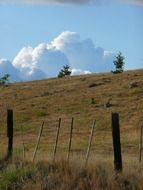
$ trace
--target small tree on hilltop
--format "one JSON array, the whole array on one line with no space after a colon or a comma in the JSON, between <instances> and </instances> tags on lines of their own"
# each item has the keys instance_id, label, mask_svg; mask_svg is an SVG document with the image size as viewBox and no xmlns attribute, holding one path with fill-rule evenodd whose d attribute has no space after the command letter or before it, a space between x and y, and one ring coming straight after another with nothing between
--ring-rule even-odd
<instances>
[{"instance_id":1,"label":"small tree on hilltop","mask_svg":"<svg viewBox=\"0 0 143 190\"><path fill-rule=\"evenodd\" d=\"M115 58L115 60L113 62L116 68L116 70L111 72L114 73L122 73L124 68L123 69L125 62L124 64L124 59L125 59L120 51Z\"/></svg>"},{"instance_id":2,"label":"small tree on hilltop","mask_svg":"<svg viewBox=\"0 0 143 190\"><path fill-rule=\"evenodd\" d=\"M58 75L58 78L60 78L71 75L71 71L69 65L65 65L64 67L63 65L63 70L62 68Z\"/></svg>"},{"instance_id":3,"label":"small tree on hilltop","mask_svg":"<svg viewBox=\"0 0 143 190\"><path fill-rule=\"evenodd\" d=\"M4 85L8 83L9 81L9 79L10 75L8 74L6 74L2 77L0 77L0 85Z\"/></svg>"}]
</instances>

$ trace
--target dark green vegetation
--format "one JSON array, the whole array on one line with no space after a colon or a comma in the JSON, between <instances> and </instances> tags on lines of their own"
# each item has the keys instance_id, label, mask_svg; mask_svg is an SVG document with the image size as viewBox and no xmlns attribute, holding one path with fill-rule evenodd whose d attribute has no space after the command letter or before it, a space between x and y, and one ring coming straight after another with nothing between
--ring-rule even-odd
<instances>
[{"instance_id":1,"label":"dark green vegetation","mask_svg":"<svg viewBox=\"0 0 143 190\"><path fill-rule=\"evenodd\" d=\"M71 75L71 71L69 66L68 65L64 65L66 66L63 66L63 70L62 68L58 75L58 78L62 78L66 76L70 76Z\"/></svg>"},{"instance_id":2,"label":"dark green vegetation","mask_svg":"<svg viewBox=\"0 0 143 190\"><path fill-rule=\"evenodd\" d=\"M10 75L8 74L3 75L5 76L0 77L0 85L4 85L8 83L9 83L9 79Z\"/></svg>"},{"instance_id":3,"label":"dark green vegetation","mask_svg":"<svg viewBox=\"0 0 143 190\"><path fill-rule=\"evenodd\" d=\"M124 63L125 65L124 59L125 59L120 51L115 58L115 60L113 62L115 66L116 70L114 71L112 71L112 73L117 74L118 73L122 73L124 69Z\"/></svg>"}]
</instances>

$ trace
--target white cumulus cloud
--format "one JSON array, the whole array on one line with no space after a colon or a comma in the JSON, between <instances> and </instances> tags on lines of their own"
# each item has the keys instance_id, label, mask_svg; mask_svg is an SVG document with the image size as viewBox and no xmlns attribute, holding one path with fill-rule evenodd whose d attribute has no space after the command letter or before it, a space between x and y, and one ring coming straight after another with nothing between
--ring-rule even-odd
<instances>
[{"instance_id":1,"label":"white cumulus cloud","mask_svg":"<svg viewBox=\"0 0 143 190\"><path fill-rule=\"evenodd\" d=\"M50 43L42 43L38 45L38 46L34 48L30 47L24 47L17 55L13 61L13 65L20 71L23 80L29 80L35 76L35 72L39 73L37 79L47 77L51 77L56 76L63 66L67 64L73 69L73 73L86 73L86 71L91 72L95 72L110 71L113 67L113 53L106 51L100 47L95 47L93 41L90 39L81 40L79 35L75 32L68 31L64 31L58 36Z\"/></svg>"},{"instance_id":2,"label":"white cumulus cloud","mask_svg":"<svg viewBox=\"0 0 143 190\"><path fill-rule=\"evenodd\" d=\"M39 44L38 46L34 48L30 47L24 48L20 51L14 59L13 61L13 65L18 69L19 69L22 75L24 81L25 80L29 80L29 78L33 78L33 74L35 77L35 71L39 77L37 79L48 77L56 76L59 71L63 65L68 64L69 64L67 57L61 51L53 49L49 49L47 44Z\"/></svg>"},{"instance_id":3,"label":"white cumulus cloud","mask_svg":"<svg viewBox=\"0 0 143 190\"><path fill-rule=\"evenodd\" d=\"M58 36L49 43L42 43L33 48L34 47L25 47L21 49L15 57L12 62L2 59L0 61L0 70L1 74L7 73L11 75L11 81L19 81L36 80L51 77L56 77L63 66L68 64L70 67L73 75L84 74L88 74L92 72L107 72L113 70L113 63L114 55L111 51L106 51L100 47L95 47L95 46L92 40L88 38L83 40L80 39L80 35L78 33L69 31L64 31Z\"/></svg>"},{"instance_id":4,"label":"white cumulus cloud","mask_svg":"<svg viewBox=\"0 0 143 190\"><path fill-rule=\"evenodd\" d=\"M89 71L84 71L80 69L73 69L72 68L71 73L72 76L77 75L82 75L91 74L91 72Z\"/></svg>"},{"instance_id":5,"label":"white cumulus cloud","mask_svg":"<svg viewBox=\"0 0 143 190\"><path fill-rule=\"evenodd\" d=\"M58 37L53 40L49 46L50 49L54 49L62 51L67 57L69 61L70 66L73 68L79 69L92 71L93 72L97 72L108 71L114 68L112 63L114 55L112 52L110 52L104 51L104 49L100 47L95 47L95 46L92 40L88 38L84 40L80 40L80 35L74 32L66 31L64 32L62 32Z\"/></svg>"}]
</instances>

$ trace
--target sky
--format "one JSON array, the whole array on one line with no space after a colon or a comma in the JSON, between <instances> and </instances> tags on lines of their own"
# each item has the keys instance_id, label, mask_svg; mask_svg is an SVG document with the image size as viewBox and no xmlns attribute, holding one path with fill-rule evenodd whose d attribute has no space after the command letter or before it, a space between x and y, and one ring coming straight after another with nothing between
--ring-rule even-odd
<instances>
[{"instance_id":1,"label":"sky","mask_svg":"<svg viewBox=\"0 0 143 190\"><path fill-rule=\"evenodd\" d=\"M9 73L12 81L31 80L46 78L51 77L55 77L63 66L66 64L70 65L72 71L72 75L105 72L109 72L115 69L113 61L120 50L125 58L125 70L143 68L143 1L141 0L83 0L4 0L0 0L0 76L6 73Z\"/></svg>"}]
</instances>

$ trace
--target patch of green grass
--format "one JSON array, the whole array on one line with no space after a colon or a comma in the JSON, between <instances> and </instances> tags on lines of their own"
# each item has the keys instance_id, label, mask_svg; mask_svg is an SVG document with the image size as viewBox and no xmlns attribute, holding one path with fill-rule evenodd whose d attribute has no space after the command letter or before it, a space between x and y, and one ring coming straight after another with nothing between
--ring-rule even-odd
<instances>
[{"instance_id":1,"label":"patch of green grass","mask_svg":"<svg viewBox=\"0 0 143 190\"><path fill-rule=\"evenodd\" d=\"M138 95L138 96L143 94L143 87L139 87L141 88L136 88L131 91L131 95L134 96L134 95Z\"/></svg>"},{"instance_id":2,"label":"patch of green grass","mask_svg":"<svg viewBox=\"0 0 143 190\"><path fill-rule=\"evenodd\" d=\"M22 122L28 122L30 119L30 114L26 113L18 113L20 114L15 113L18 115L15 116L15 120Z\"/></svg>"},{"instance_id":3,"label":"patch of green grass","mask_svg":"<svg viewBox=\"0 0 143 190\"><path fill-rule=\"evenodd\" d=\"M44 111L37 111L36 114L37 117L43 117L47 115L48 114Z\"/></svg>"},{"instance_id":4,"label":"patch of green grass","mask_svg":"<svg viewBox=\"0 0 143 190\"><path fill-rule=\"evenodd\" d=\"M91 104L96 104L96 102L95 98L91 98Z\"/></svg>"},{"instance_id":5,"label":"patch of green grass","mask_svg":"<svg viewBox=\"0 0 143 190\"><path fill-rule=\"evenodd\" d=\"M32 170L27 168L26 169L24 168L17 168L14 166L12 166L0 172L0 190L4 190L9 189L9 190L14 189L20 189L23 182L26 178L27 177L31 174Z\"/></svg>"}]
</instances>

